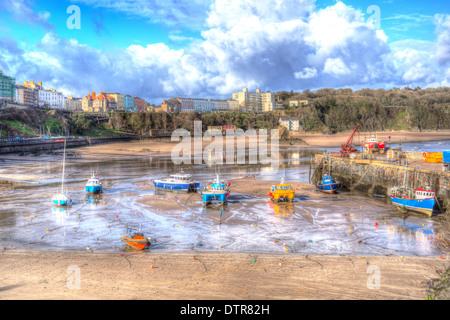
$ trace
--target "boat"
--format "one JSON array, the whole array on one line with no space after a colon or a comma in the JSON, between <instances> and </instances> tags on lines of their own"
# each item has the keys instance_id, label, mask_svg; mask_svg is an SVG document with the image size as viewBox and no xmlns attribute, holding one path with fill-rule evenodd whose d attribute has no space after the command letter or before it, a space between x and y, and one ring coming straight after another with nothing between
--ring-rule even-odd
<instances>
[{"instance_id":1,"label":"boat","mask_svg":"<svg viewBox=\"0 0 450 320\"><path fill-rule=\"evenodd\" d=\"M96 177L94 173L91 174L93 175L89 179L85 187L87 193L98 194L102 192L102 185L98 178Z\"/></svg>"},{"instance_id":2,"label":"boat","mask_svg":"<svg viewBox=\"0 0 450 320\"><path fill-rule=\"evenodd\" d=\"M420 188L416 189L404 187L394 187L389 189L389 197L392 204L396 206L405 211L411 211L421 213L431 217L435 206L437 201L435 191Z\"/></svg>"},{"instance_id":3,"label":"boat","mask_svg":"<svg viewBox=\"0 0 450 320\"><path fill-rule=\"evenodd\" d=\"M66 149L66 139L64 139L64 151L63 162L62 179L61 188L60 192L59 192L53 196L52 200L53 204L57 205L58 206L68 206L72 205L72 201L67 195L64 189L64 183L65 169Z\"/></svg>"},{"instance_id":4,"label":"boat","mask_svg":"<svg viewBox=\"0 0 450 320\"><path fill-rule=\"evenodd\" d=\"M203 189L201 193L202 199L205 206L208 205L214 201L219 201L222 205L227 203L228 198L230 194L230 182L224 182L220 181L219 175L217 173L217 178L213 181L209 181L205 183L205 187Z\"/></svg>"},{"instance_id":5,"label":"boat","mask_svg":"<svg viewBox=\"0 0 450 320\"><path fill-rule=\"evenodd\" d=\"M316 187L319 191L324 192L330 194L336 193L339 187L340 187L340 183L333 179L330 174L326 174L322 177L322 181L317 184Z\"/></svg>"},{"instance_id":6,"label":"boat","mask_svg":"<svg viewBox=\"0 0 450 320\"><path fill-rule=\"evenodd\" d=\"M376 152L380 151L383 152L386 147L386 142L384 141L380 142L379 143L376 135L371 135L370 137L363 141L363 148L364 146L366 152Z\"/></svg>"},{"instance_id":7,"label":"boat","mask_svg":"<svg viewBox=\"0 0 450 320\"><path fill-rule=\"evenodd\" d=\"M179 192L196 192L200 186L200 182L193 180L192 175L180 173L180 174L171 175L170 177L159 179L153 181L155 189L159 190Z\"/></svg>"},{"instance_id":8,"label":"boat","mask_svg":"<svg viewBox=\"0 0 450 320\"><path fill-rule=\"evenodd\" d=\"M295 197L295 192L292 188L290 184L285 183L283 178L280 183L281 184L272 185L271 190L268 194L268 195L271 199L273 202L277 203L280 201L294 202L293 201Z\"/></svg>"},{"instance_id":9,"label":"boat","mask_svg":"<svg viewBox=\"0 0 450 320\"><path fill-rule=\"evenodd\" d=\"M141 232L136 228L128 228L128 235L126 236L121 237L121 240L131 246L140 250L142 250L148 248L151 244L150 240L144 237L144 234Z\"/></svg>"}]
</instances>

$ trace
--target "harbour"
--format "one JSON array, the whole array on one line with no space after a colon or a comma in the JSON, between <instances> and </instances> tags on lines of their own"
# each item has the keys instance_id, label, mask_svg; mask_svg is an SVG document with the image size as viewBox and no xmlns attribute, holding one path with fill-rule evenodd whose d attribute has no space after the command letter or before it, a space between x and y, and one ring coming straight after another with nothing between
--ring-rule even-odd
<instances>
[{"instance_id":1,"label":"harbour","mask_svg":"<svg viewBox=\"0 0 450 320\"><path fill-rule=\"evenodd\" d=\"M72 207L54 208L48 200L60 185L61 160L38 156L27 162L3 161L0 168L0 174L24 183L23 187L5 191L1 195L1 243L6 250L85 251L116 253L130 250L120 239L126 231L127 225L142 224L143 230L151 239L150 252L250 252L290 254L368 255L441 256L444 252L435 242L434 235L438 234L446 227L438 220L430 219L418 214L403 215L383 198L374 198L363 192L343 191L330 195L318 192L313 184L309 183L309 160L316 154L326 150L308 149L280 151L280 169L274 173L268 165L223 166L220 173L230 184L231 193L225 207L215 205L204 207L199 193L166 193L154 189L153 180L165 177L183 170L188 171L199 181L206 181L216 176L216 168L205 164L186 167L174 166L169 157L161 154L152 156L140 154L111 156L107 159L88 149L75 149L81 157L67 158L65 185L73 200ZM292 203L272 203L267 195L273 182L279 183L283 177L296 192ZM93 169L103 184L103 194L86 195L85 185Z\"/></svg>"}]
</instances>

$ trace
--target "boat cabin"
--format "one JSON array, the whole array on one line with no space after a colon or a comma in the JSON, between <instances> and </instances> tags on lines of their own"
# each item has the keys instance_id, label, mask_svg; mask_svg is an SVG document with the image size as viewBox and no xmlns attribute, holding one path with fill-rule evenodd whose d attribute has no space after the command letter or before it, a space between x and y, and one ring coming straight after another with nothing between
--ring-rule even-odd
<instances>
[{"instance_id":1,"label":"boat cabin","mask_svg":"<svg viewBox=\"0 0 450 320\"><path fill-rule=\"evenodd\" d=\"M274 192L276 190L290 190L292 189L290 185L273 185L272 188L272 190L270 191Z\"/></svg>"},{"instance_id":2,"label":"boat cabin","mask_svg":"<svg viewBox=\"0 0 450 320\"><path fill-rule=\"evenodd\" d=\"M415 190L416 198L417 199L424 199L435 198L435 193L434 191L426 190L425 190L421 188Z\"/></svg>"},{"instance_id":3,"label":"boat cabin","mask_svg":"<svg viewBox=\"0 0 450 320\"><path fill-rule=\"evenodd\" d=\"M169 176L175 180L183 182L187 182L192 180L192 175L188 174L177 174Z\"/></svg>"}]
</instances>

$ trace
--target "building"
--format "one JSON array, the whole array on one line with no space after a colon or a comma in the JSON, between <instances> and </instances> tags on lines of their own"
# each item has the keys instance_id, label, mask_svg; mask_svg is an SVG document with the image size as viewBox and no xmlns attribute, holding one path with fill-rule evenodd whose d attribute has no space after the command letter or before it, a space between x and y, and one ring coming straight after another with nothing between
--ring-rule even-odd
<instances>
[{"instance_id":1,"label":"building","mask_svg":"<svg viewBox=\"0 0 450 320\"><path fill-rule=\"evenodd\" d=\"M16 79L13 77L8 76L3 73L3 70L0 70L0 100L11 102L15 102L14 101L16 97Z\"/></svg>"},{"instance_id":2,"label":"building","mask_svg":"<svg viewBox=\"0 0 450 320\"><path fill-rule=\"evenodd\" d=\"M303 99L305 100L293 100L289 101L289 106L292 107L296 107L305 106L309 105L313 103L313 101L308 99Z\"/></svg>"},{"instance_id":3,"label":"building","mask_svg":"<svg viewBox=\"0 0 450 320\"><path fill-rule=\"evenodd\" d=\"M177 113L181 112L181 99L179 98L172 98L166 101L166 99L163 100L163 104L161 104L161 111L169 113Z\"/></svg>"},{"instance_id":4,"label":"building","mask_svg":"<svg viewBox=\"0 0 450 320\"><path fill-rule=\"evenodd\" d=\"M114 98L102 90L98 95L94 91L82 98L82 110L86 112L90 112L103 113L109 112L111 110L117 110L117 104Z\"/></svg>"},{"instance_id":5,"label":"building","mask_svg":"<svg viewBox=\"0 0 450 320\"><path fill-rule=\"evenodd\" d=\"M35 108L39 106L39 99L38 90L28 88L17 83L16 88L16 102L22 105Z\"/></svg>"},{"instance_id":6,"label":"building","mask_svg":"<svg viewBox=\"0 0 450 320\"><path fill-rule=\"evenodd\" d=\"M82 109L82 98L75 98L72 96L68 96L70 97L65 98L64 103L64 109L70 111L81 111Z\"/></svg>"},{"instance_id":7,"label":"building","mask_svg":"<svg viewBox=\"0 0 450 320\"><path fill-rule=\"evenodd\" d=\"M108 96L112 98L115 102L117 106L115 110L130 112L137 111L137 108L135 108L135 98L129 95L126 95L118 93L108 93Z\"/></svg>"},{"instance_id":8,"label":"building","mask_svg":"<svg viewBox=\"0 0 450 320\"><path fill-rule=\"evenodd\" d=\"M134 109L139 112L146 112L147 106L147 102L143 99L139 98L135 96L134 99Z\"/></svg>"},{"instance_id":9,"label":"building","mask_svg":"<svg viewBox=\"0 0 450 320\"><path fill-rule=\"evenodd\" d=\"M232 95L232 99L238 101L240 111L247 112L252 112L256 113L265 112L270 112L275 110L279 108L280 104L276 102L276 95L270 92L261 92L260 88L253 92L249 92L247 88L244 88L243 91L234 93Z\"/></svg>"},{"instance_id":10,"label":"building","mask_svg":"<svg viewBox=\"0 0 450 320\"><path fill-rule=\"evenodd\" d=\"M38 103L40 107L59 109L64 108L64 97L63 93L59 92L54 89L45 89L42 84L42 82L25 81L23 86L38 92Z\"/></svg>"},{"instance_id":11,"label":"building","mask_svg":"<svg viewBox=\"0 0 450 320\"><path fill-rule=\"evenodd\" d=\"M192 111L198 113L226 112L239 111L239 106L237 101L232 99L216 99L194 98L172 98L161 105L164 106L164 104L171 103L179 104L180 112L187 112ZM176 100L177 102L173 101Z\"/></svg>"},{"instance_id":12,"label":"building","mask_svg":"<svg viewBox=\"0 0 450 320\"><path fill-rule=\"evenodd\" d=\"M286 128L290 131L298 131L300 128L300 122L297 117L291 117L282 116L279 120L279 125L280 125Z\"/></svg>"}]
</instances>

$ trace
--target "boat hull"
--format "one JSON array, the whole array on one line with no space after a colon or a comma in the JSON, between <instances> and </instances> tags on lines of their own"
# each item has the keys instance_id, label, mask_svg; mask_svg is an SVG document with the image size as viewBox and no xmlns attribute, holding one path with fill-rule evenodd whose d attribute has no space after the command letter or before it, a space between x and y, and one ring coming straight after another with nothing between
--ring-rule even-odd
<instances>
[{"instance_id":1,"label":"boat hull","mask_svg":"<svg viewBox=\"0 0 450 320\"><path fill-rule=\"evenodd\" d=\"M86 186L86 192L90 193L97 194L102 192L102 187L100 186Z\"/></svg>"},{"instance_id":2,"label":"boat hull","mask_svg":"<svg viewBox=\"0 0 450 320\"><path fill-rule=\"evenodd\" d=\"M397 198L393 196L390 196L390 200L392 204L407 211L411 211L427 215L428 216L432 216L433 211L436 203L436 198L424 199L405 199Z\"/></svg>"},{"instance_id":3,"label":"boat hull","mask_svg":"<svg viewBox=\"0 0 450 320\"><path fill-rule=\"evenodd\" d=\"M329 184L319 184L316 186L319 191L329 194L333 194L336 193L339 188L340 184L338 183L333 183Z\"/></svg>"},{"instance_id":4,"label":"boat hull","mask_svg":"<svg viewBox=\"0 0 450 320\"><path fill-rule=\"evenodd\" d=\"M127 237L122 237L121 240L131 246L140 250L142 250L149 247L151 242L146 239L134 239Z\"/></svg>"},{"instance_id":5,"label":"boat hull","mask_svg":"<svg viewBox=\"0 0 450 320\"><path fill-rule=\"evenodd\" d=\"M154 185L156 190L170 191L187 193L188 192L193 192L197 191L200 186L200 182L184 183L169 183L161 181L154 181Z\"/></svg>"},{"instance_id":6,"label":"boat hull","mask_svg":"<svg viewBox=\"0 0 450 320\"><path fill-rule=\"evenodd\" d=\"M72 202L71 200L59 200L53 199L53 204L57 205L58 206L69 206L73 203Z\"/></svg>"},{"instance_id":7,"label":"boat hull","mask_svg":"<svg viewBox=\"0 0 450 320\"><path fill-rule=\"evenodd\" d=\"M202 199L204 203L209 203L215 201L219 201L222 203L226 203L228 198L229 194L224 193L220 194L208 193L203 193L202 195Z\"/></svg>"}]
</instances>

